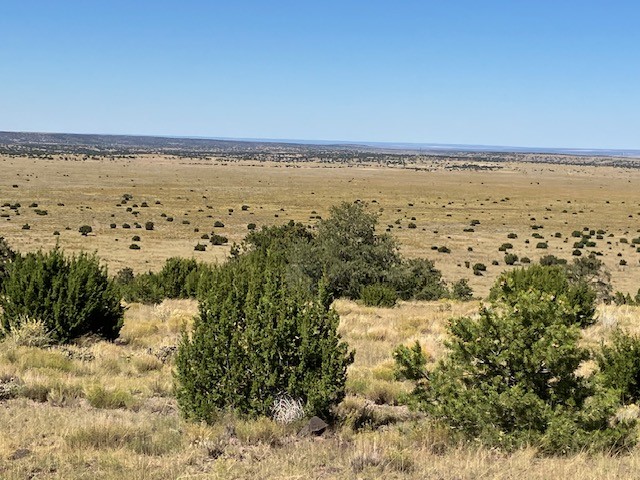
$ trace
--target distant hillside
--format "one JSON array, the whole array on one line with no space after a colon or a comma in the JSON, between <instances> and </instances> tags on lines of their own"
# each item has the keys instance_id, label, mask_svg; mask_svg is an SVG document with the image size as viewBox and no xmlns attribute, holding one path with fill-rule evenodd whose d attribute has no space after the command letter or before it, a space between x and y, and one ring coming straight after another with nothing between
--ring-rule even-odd
<instances>
[{"instance_id":1,"label":"distant hillside","mask_svg":"<svg viewBox=\"0 0 640 480\"><path fill-rule=\"evenodd\" d=\"M399 165L406 166L426 161L501 162L528 162L602 165L635 168L640 168L640 150L586 150L467 145L388 143L359 143L295 140L227 139L145 136L49 133L15 132L0 132L0 154L43 157L70 154L89 156L126 156L144 154L159 154L201 158L214 157L236 160L265 161L317 161L331 163L376 163L382 165Z\"/></svg>"}]
</instances>

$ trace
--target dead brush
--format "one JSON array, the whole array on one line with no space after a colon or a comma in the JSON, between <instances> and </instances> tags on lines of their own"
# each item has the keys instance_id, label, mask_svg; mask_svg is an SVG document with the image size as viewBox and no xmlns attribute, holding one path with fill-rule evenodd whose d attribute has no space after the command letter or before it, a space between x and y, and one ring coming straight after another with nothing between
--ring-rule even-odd
<instances>
[{"instance_id":1,"label":"dead brush","mask_svg":"<svg viewBox=\"0 0 640 480\"><path fill-rule=\"evenodd\" d=\"M0 401L9 399L18 396L21 385L21 381L16 377L8 375L0 375Z\"/></svg>"},{"instance_id":2,"label":"dead brush","mask_svg":"<svg viewBox=\"0 0 640 480\"><path fill-rule=\"evenodd\" d=\"M350 461L351 467L354 473L360 473L364 470L370 467L383 467L385 460L382 450L378 446L376 442L369 444L363 442L353 455Z\"/></svg>"},{"instance_id":3,"label":"dead brush","mask_svg":"<svg viewBox=\"0 0 640 480\"><path fill-rule=\"evenodd\" d=\"M153 306L153 317L163 323L165 323L171 318L174 313L174 309L170 307L167 303L163 302L163 303Z\"/></svg>"},{"instance_id":4,"label":"dead brush","mask_svg":"<svg viewBox=\"0 0 640 480\"><path fill-rule=\"evenodd\" d=\"M14 345L19 346L33 347L42 348L50 346L53 342L52 336L44 321L30 317L25 315L18 318L14 323L15 326L8 332L7 337Z\"/></svg>"},{"instance_id":5,"label":"dead brush","mask_svg":"<svg viewBox=\"0 0 640 480\"><path fill-rule=\"evenodd\" d=\"M301 400L293 398L287 394L282 394L275 399L272 408L272 417L275 422L282 424L289 424L301 419L304 418L305 412Z\"/></svg>"}]
</instances>

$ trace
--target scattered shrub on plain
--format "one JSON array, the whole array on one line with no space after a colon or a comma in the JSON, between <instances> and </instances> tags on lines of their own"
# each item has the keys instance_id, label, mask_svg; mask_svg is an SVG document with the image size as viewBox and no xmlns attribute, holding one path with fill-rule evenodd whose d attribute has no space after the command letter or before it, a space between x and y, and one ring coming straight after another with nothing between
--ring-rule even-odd
<instances>
[{"instance_id":1,"label":"scattered shrub on plain","mask_svg":"<svg viewBox=\"0 0 640 480\"><path fill-rule=\"evenodd\" d=\"M184 414L189 419L211 422L223 411L229 409L248 416L269 415L276 398L284 393L303 402L306 414L329 416L332 408L344 397L347 366L353 361L353 355L337 333L339 318L336 312L327 307L321 297L310 296L308 290L290 288L286 278L286 266L278 252L256 250L235 258L220 268L205 297L200 304L200 312L190 334L183 335L176 357L177 400Z\"/></svg>"},{"instance_id":2,"label":"scattered shrub on plain","mask_svg":"<svg viewBox=\"0 0 640 480\"><path fill-rule=\"evenodd\" d=\"M509 450L533 444L547 454L562 454L587 450L621 451L630 448L635 442L635 421L617 422L611 421L620 404L618 391L608 386L577 375L576 370L591 354L579 344L581 330L594 322L595 294L583 285L572 285L563 268L534 265L527 269L514 270L502 275L492 289L492 305L481 307L477 318L468 317L452 319L449 325L449 355L439 361L432 371L426 370L426 357L417 345L412 349L400 346L394 355L402 377L415 381L413 400L422 409L470 439ZM616 352L607 358L624 357ZM634 367L622 370L634 373ZM623 378L618 384L627 384Z\"/></svg>"},{"instance_id":3,"label":"scattered shrub on plain","mask_svg":"<svg viewBox=\"0 0 640 480\"><path fill-rule=\"evenodd\" d=\"M39 252L16 256L14 260L8 264L7 275L0 287L0 305L2 312L0 319L5 333L21 327L21 319L34 318L41 320L46 326L55 341L63 343L86 334L95 334L110 340L116 339L122 326L124 309L120 303L119 288L108 278L106 268L101 266L96 256L83 253L68 258L58 247L47 253Z\"/></svg>"}]
</instances>

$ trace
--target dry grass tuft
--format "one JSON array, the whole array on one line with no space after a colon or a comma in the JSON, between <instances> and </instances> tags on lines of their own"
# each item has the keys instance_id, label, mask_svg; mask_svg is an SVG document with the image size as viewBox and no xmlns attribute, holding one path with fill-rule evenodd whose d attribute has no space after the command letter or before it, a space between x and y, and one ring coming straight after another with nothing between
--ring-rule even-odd
<instances>
[{"instance_id":1,"label":"dry grass tuft","mask_svg":"<svg viewBox=\"0 0 640 480\"><path fill-rule=\"evenodd\" d=\"M183 446L183 439L175 420L167 420L157 419L150 425L138 425L132 422L115 421L112 417L100 416L90 425L75 425L63 438L70 449L94 449L98 450L111 449L127 449L137 454L146 455L165 455L171 452L181 450Z\"/></svg>"},{"instance_id":2,"label":"dry grass tuft","mask_svg":"<svg viewBox=\"0 0 640 480\"><path fill-rule=\"evenodd\" d=\"M26 317L20 319L16 322L19 326L9 331L7 337L10 342L17 346L36 347L46 347L52 344L52 337L45 324L42 320Z\"/></svg>"}]
</instances>

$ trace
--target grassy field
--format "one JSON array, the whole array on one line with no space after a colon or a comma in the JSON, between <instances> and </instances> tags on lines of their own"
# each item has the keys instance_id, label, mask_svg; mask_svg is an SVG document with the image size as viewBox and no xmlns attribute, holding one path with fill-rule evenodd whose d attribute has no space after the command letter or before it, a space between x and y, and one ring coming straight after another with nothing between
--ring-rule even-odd
<instances>
[{"instance_id":1,"label":"grassy field","mask_svg":"<svg viewBox=\"0 0 640 480\"><path fill-rule=\"evenodd\" d=\"M309 164L226 164L182 159L142 158L121 160L38 160L22 158L0 158L0 206L0 234L21 251L52 247L58 241L67 251L94 250L109 264L112 273L128 265L137 272L159 268L169 256L191 256L208 261L223 261L230 247L209 245L206 252L193 252L202 235L215 231L228 237L231 243L245 237L248 224L264 225L284 223L291 219L313 226L336 203L361 199L371 211L380 213L380 232L388 228L399 244L403 253L410 257L425 256L433 260L449 281L467 277L478 296L484 296L497 275L505 269L504 253L497 250L504 243L511 243L515 254L535 260L546 253L572 258L575 230L604 230L595 247L582 250L599 252L611 272L614 289L634 294L640 286L640 254L632 240L640 237L640 171L620 168L531 164L502 164L494 171L452 170L438 164L426 165L422 170L343 165L332 167ZM464 264L484 263L489 271L479 278ZM78 231L80 225L91 225L93 232L84 238ZM134 197L125 205L117 206L125 193ZM439 253L431 248L446 246L451 253ZM153 232L143 229L147 221L155 222ZM19 215L7 205L20 204ZM214 221L222 221L224 228L214 228ZM130 250L131 243L139 244L141 250ZM547 243L548 249L535 248L540 243ZM513 232L518 238L507 238Z\"/></svg>"},{"instance_id":2,"label":"grassy field","mask_svg":"<svg viewBox=\"0 0 640 480\"><path fill-rule=\"evenodd\" d=\"M127 479L221 478L344 479L358 478L517 479L577 478L600 479L637 478L640 467L640 447L623 456L606 455L543 458L530 448L509 455L477 445L451 443L447 433L400 404L411 385L394 380L391 352L395 346L419 340L434 361L443 355L447 319L476 313L480 302L402 302L394 309L375 309L340 299L334 304L341 318L341 333L356 353L347 384L348 396L338 409L339 425L320 438L298 437L300 425L282 426L269 420L245 421L227 416L211 427L182 421L173 394L171 353L183 327L189 325L198 308L194 301L166 301L157 306L129 305L120 339L114 343L91 340L65 347L35 348L8 338L0 344L0 422L6 434L0 437L0 478ZM640 286L639 254L631 240L640 236L640 173L620 169L514 163L494 171L452 171L433 164L423 171L345 166L205 164L167 158L91 161L42 160L1 158L0 203L21 204L18 210L1 207L0 232L19 251L49 248L58 241L67 251L94 250L109 264L111 274L128 265L139 271L159 268L170 255L190 256L209 261L223 261L229 248L209 246L205 252L193 251L202 234L217 231L238 242L246 235L248 222L263 225L296 220L314 225L336 202L361 199L380 214L380 228L390 228L405 255L431 257L449 280L468 277L478 296L486 294L495 277L506 268L497 247L509 240L516 254L536 259L548 252L571 259L573 230L601 229L606 232L593 250L601 251L616 290L635 292ZM640 307L599 306L597 324L585 331L584 343L597 346L618 325L640 334ZM463 262L487 264L485 276L474 276ZM94 230L85 238L77 230L86 223ZM133 235L140 235L140 250L130 250ZM448 246L452 253L436 253L431 247ZM133 197L126 205L117 206L125 193ZM534 248L539 241L549 241L547 250ZM143 229L147 220L155 222L153 231ZM216 219L226 226L214 229Z\"/></svg>"},{"instance_id":3,"label":"grassy field","mask_svg":"<svg viewBox=\"0 0 640 480\"><path fill-rule=\"evenodd\" d=\"M183 325L188 325L197 309L195 302L173 300L154 306L130 305L119 341L114 344L101 341L46 349L16 345L11 339L4 340L0 357L0 421L6 434L0 438L0 477L10 479L36 478L95 479L254 478L418 478L463 479L570 478L603 479L636 478L640 463L640 447L625 456L581 455L562 458L541 458L532 448L509 455L479 446L452 444L446 433L430 424L429 420L396 404L410 386L393 380L391 352L395 345L419 339L434 360L443 354L444 325L449 317L475 313L478 303L434 302L406 302L393 309L375 309L342 300L334 304L342 318L341 333L356 351L356 360L349 373L348 396L339 408L340 426L319 438L298 437L299 425L283 426L266 419L248 422L225 416L213 427L182 421L172 394L173 386L171 360L167 347L174 345ZM585 342L592 343L605 339L615 325L639 331L640 307L608 307L600 307L598 323L586 331Z\"/></svg>"}]
</instances>

